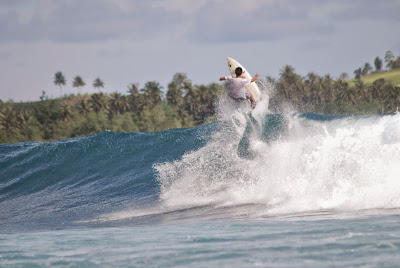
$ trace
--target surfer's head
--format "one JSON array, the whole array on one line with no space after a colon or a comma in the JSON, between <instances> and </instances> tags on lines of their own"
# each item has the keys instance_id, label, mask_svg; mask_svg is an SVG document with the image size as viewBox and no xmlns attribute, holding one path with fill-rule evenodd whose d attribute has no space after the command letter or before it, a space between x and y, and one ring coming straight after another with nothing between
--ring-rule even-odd
<instances>
[{"instance_id":1,"label":"surfer's head","mask_svg":"<svg viewBox=\"0 0 400 268\"><path fill-rule=\"evenodd\" d=\"M237 67L235 70L235 73L237 77L242 75L243 71L241 67Z\"/></svg>"}]
</instances>

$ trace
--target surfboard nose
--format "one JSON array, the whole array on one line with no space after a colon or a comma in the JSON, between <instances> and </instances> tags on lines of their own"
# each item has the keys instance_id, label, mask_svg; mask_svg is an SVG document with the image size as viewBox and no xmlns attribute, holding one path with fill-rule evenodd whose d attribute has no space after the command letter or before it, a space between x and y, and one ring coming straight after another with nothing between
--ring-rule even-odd
<instances>
[{"instance_id":1,"label":"surfboard nose","mask_svg":"<svg viewBox=\"0 0 400 268\"><path fill-rule=\"evenodd\" d=\"M231 67L232 63L232 61L233 59L229 57L227 57L228 66Z\"/></svg>"}]
</instances>

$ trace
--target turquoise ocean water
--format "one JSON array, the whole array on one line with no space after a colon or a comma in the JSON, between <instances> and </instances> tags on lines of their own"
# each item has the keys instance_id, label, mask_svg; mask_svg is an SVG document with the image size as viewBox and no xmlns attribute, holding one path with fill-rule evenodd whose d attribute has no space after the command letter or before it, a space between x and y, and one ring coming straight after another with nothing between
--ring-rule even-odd
<instances>
[{"instance_id":1,"label":"turquoise ocean water","mask_svg":"<svg viewBox=\"0 0 400 268\"><path fill-rule=\"evenodd\" d=\"M221 102L218 122L187 129L175 129L153 133L122 133L104 132L89 136L47 143L29 142L0 145L0 267L324 267L329 266L356 267L400 267L400 115L378 116L374 115L338 116L293 113L271 114L262 102L250 115Z\"/></svg>"}]
</instances>

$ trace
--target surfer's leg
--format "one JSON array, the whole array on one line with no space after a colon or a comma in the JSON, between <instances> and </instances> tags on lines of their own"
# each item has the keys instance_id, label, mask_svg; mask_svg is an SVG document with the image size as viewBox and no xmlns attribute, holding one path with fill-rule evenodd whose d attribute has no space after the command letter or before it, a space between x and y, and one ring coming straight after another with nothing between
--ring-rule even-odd
<instances>
[{"instance_id":1,"label":"surfer's leg","mask_svg":"<svg viewBox=\"0 0 400 268\"><path fill-rule=\"evenodd\" d=\"M246 93L246 99L249 99L251 103L252 104L250 104L253 109L255 108L256 104L256 102L252 95L248 93Z\"/></svg>"}]
</instances>

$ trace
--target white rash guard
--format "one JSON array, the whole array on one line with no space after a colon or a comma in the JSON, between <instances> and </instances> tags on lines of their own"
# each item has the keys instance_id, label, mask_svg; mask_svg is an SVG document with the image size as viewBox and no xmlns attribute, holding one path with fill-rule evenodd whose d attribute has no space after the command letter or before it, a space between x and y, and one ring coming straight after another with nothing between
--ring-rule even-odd
<instances>
[{"instance_id":1,"label":"white rash guard","mask_svg":"<svg viewBox=\"0 0 400 268\"><path fill-rule=\"evenodd\" d=\"M226 80L230 85L230 87L229 96L235 99L246 99L245 90L245 86L249 84L251 80L239 78L233 78L232 76L228 76L224 78L226 79Z\"/></svg>"}]
</instances>

